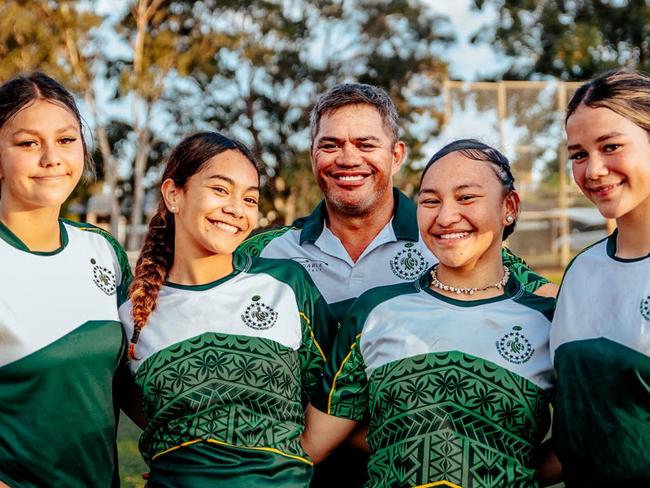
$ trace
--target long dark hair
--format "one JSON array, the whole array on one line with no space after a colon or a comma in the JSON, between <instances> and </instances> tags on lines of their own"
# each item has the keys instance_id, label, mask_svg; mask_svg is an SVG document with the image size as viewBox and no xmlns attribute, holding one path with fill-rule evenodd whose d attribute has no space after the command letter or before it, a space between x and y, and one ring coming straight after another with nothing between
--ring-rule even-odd
<instances>
[{"instance_id":1,"label":"long dark hair","mask_svg":"<svg viewBox=\"0 0 650 488\"><path fill-rule=\"evenodd\" d=\"M143 247L135 269L134 278L130 286L130 296L134 329L129 348L129 358L135 358L135 348L141 331L155 307L160 290L173 263L175 230L173 214L168 210L162 197L157 212L150 221L147 234L144 239ZM215 132L200 132L185 138L170 152L161 181L171 179L177 188L182 188L192 176L196 174L215 156L229 150L238 151L247 158L256 169L259 177L259 168L250 150L240 142Z\"/></svg>"}]
</instances>

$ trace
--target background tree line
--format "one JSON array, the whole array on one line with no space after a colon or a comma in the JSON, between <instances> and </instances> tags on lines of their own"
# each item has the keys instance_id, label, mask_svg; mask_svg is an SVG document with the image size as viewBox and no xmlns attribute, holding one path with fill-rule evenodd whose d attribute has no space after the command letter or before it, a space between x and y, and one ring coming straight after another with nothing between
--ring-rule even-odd
<instances>
[{"instance_id":1,"label":"background tree line","mask_svg":"<svg viewBox=\"0 0 650 488\"><path fill-rule=\"evenodd\" d=\"M400 175L402 187L414 179L411 164L420 161L422 145L442 127L440 88L448 70L443 51L455 38L448 19L435 13L425 0L201 0L125 0L121 2L86 0L0 0L0 82L18 73L39 69L51 74L76 93L84 105L93 134L98 181L103 182L110 196L112 226L125 211L132 230L144 224L145 193L158 184L160 165L170 146L186 133L202 129L220 130L246 142L263 163L263 216L268 223L286 223L309 211L319 199L309 164L308 113L318 94L339 82L353 80L383 86L396 101L402 121L402 136L409 148L408 166ZM644 0L622 2L592 1L475 0L474 9L493 7L499 12L496 21L476 34L474 42L488 42L513 60L504 77L526 79L551 75L566 79L583 79L606 68L622 64L648 69L650 13ZM134 251L139 243L137 231L128 234L127 247ZM81 189L80 200L87 198L88 187Z\"/></svg>"}]
</instances>

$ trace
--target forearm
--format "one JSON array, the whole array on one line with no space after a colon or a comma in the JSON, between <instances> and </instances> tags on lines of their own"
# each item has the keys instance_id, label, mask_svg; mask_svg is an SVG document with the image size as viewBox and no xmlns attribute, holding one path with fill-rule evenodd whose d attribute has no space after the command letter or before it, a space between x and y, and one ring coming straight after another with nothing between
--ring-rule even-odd
<instances>
[{"instance_id":1,"label":"forearm","mask_svg":"<svg viewBox=\"0 0 650 488\"><path fill-rule=\"evenodd\" d=\"M306 420L305 429L301 437L301 441L303 448L316 464L320 462L324 459L341 443L347 438L357 425L357 421L337 417L324 413L309 404L306 411L305 416Z\"/></svg>"},{"instance_id":2,"label":"forearm","mask_svg":"<svg viewBox=\"0 0 650 488\"><path fill-rule=\"evenodd\" d=\"M551 447L550 442L548 441L542 445L539 460L540 460L536 474L536 478L540 485L541 486L547 486L556 484L562 481L562 466L557 456Z\"/></svg>"}]
</instances>

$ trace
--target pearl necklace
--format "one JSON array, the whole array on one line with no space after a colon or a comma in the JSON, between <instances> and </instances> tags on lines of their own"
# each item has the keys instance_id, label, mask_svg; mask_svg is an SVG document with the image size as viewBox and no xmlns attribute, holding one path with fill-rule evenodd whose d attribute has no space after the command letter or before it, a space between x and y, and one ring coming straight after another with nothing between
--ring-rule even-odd
<instances>
[{"instance_id":1,"label":"pearl necklace","mask_svg":"<svg viewBox=\"0 0 650 488\"><path fill-rule=\"evenodd\" d=\"M465 294L472 295L478 291L485 291L492 288L500 290L504 288L510 277L510 270L504 265L504 277L496 283L481 288L457 287L447 285L439 281L437 275L438 263L430 270L431 280L431 286L445 291L449 291L458 294Z\"/></svg>"}]
</instances>

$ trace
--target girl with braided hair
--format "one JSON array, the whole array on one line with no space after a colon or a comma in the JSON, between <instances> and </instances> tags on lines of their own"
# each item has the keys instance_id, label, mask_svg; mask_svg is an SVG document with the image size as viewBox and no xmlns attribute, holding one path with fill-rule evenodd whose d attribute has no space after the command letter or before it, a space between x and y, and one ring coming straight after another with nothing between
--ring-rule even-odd
<instances>
[{"instance_id":1,"label":"girl with braided hair","mask_svg":"<svg viewBox=\"0 0 650 488\"><path fill-rule=\"evenodd\" d=\"M116 412L113 389L115 375L126 355L125 341L118 317L118 306L125 296L131 274L124 251L109 234L95 227L59 218L62 205L77 185L84 170L93 171L83 134L80 115L72 95L55 80L40 72L14 78L0 87L0 345L0 486L34 487L38 486L93 487L119 486L116 458Z\"/></svg>"},{"instance_id":2,"label":"girl with braided hair","mask_svg":"<svg viewBox=\"0 0 650 488\"><path fill-rule=\"evenodd\" d=\"M336 330L336 320L301 265L291 261L256 258L233 252L257 224L259 192L259 174L253 155L241 143L214 132L201 132L183 139L170 155L162 179L162 199L158 212L151 222L136 269L129 300L119 311L130 341L130 367L141 395L147 424L140 441L140 451L150 467L149 486L207 486L227 481L227 487L271 486L304 488L310 482L312 463L298 441L304 425L304 407L323 369L330 333Z\"/></svg>"}]
</instances>

